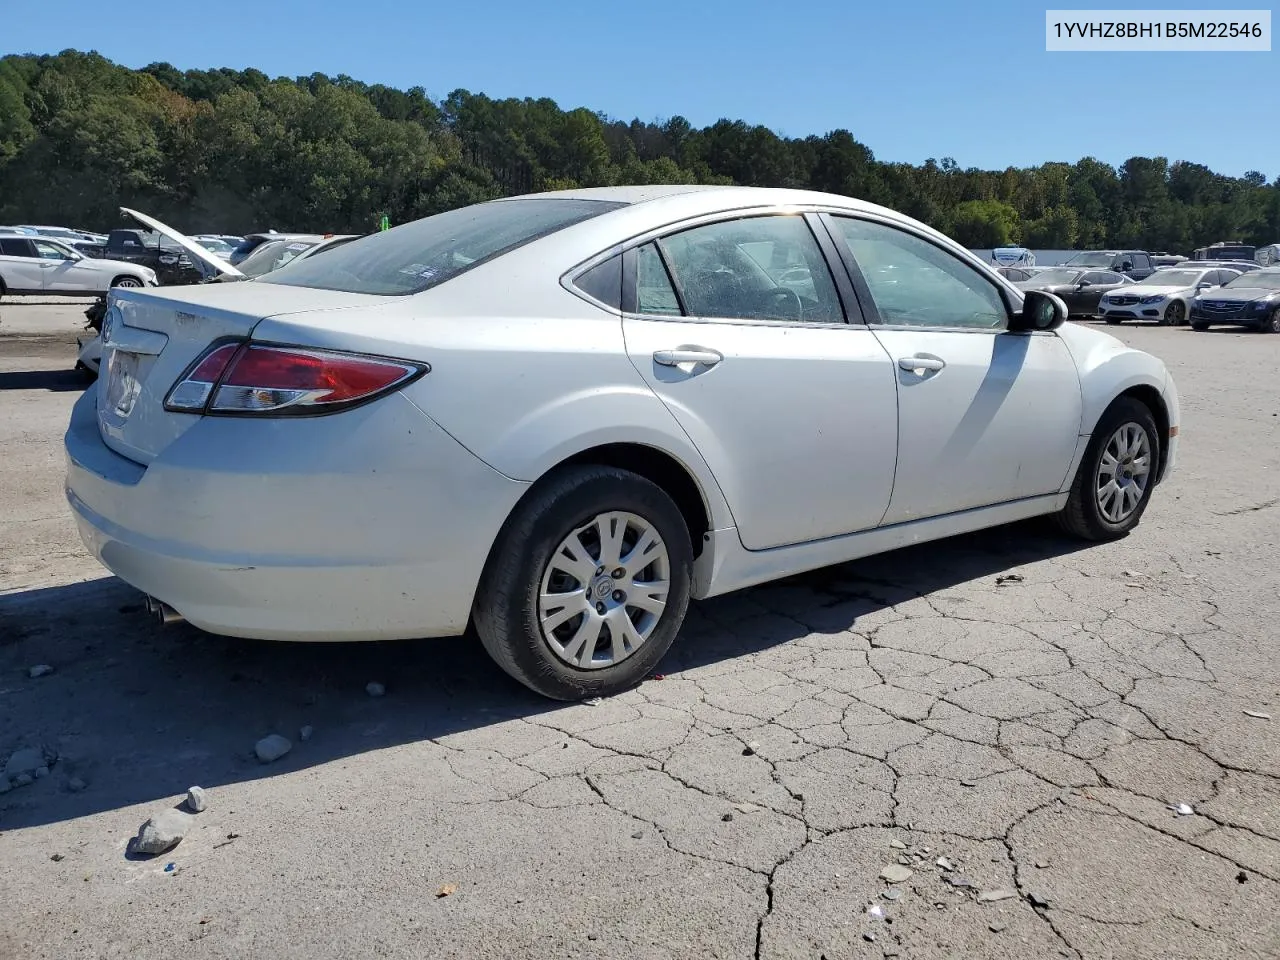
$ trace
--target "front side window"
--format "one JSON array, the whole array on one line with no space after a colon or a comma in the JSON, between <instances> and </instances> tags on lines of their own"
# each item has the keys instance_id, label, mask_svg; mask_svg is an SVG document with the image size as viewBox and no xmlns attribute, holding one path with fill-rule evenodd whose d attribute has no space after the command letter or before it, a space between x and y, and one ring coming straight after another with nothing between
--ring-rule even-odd
<instances>
[{"instance_id":1,"label":"front side window","mask_svg":"<svg viewBox=\"0 0 1280 960\"><path fill-rule=\"evenodd\" d=\"M37 251L38 256L43 259L52 260L64 260L72 258L69 251L59 245L46 241L39 240L33 241Z\"/></svg>"},{"instance_id":2,"label":"front side window","mask_svg":"<svg viewBox=\"0 0 1280 960\"><path fill-rule=\"evenodd\" d=\"M842 323L844 319L835 285L819 246L805 219L797 214L745 218L697 226L658 241L688 316L734 319Z\"/></svg>"},{"instance_id":3,"label":"front side window","mask_svg":"<svg viewBox=\"0 0 1280 960\"><path fill-rule=\"evenodd\" d=\"M994 284L955 256L917 236L885 224L845 217L832 217L836 232L843 238L862 272L883 324L891 325L991 329L1004 329L1008 322L1008 308Z\"/></svg>"},{"instance_id":4,"label":"front side window","mask_svg":"<svg viewBox=\"0 0 1280 960\"><path fill-rule=\"evenodd\" d=\"M309 257L284 270L264 276L258 282L389 296L416 294L429 289L481 263L551 233L623 206L615 202L554 198L531 198L489 202L460 208L372 234L345 245L323 257Z\"/></svg>"},{"instance_id":5,"label":"front side window","mask_svg":"<svg viewBox=\"0 0 1280 960\"><path fill-rule=\"evenodd\" d=\"M637 312L642 314L665 315L682 315L681 306L670 277L655 243L647 243L637 251Z\"/></svg>"}]
</instances>

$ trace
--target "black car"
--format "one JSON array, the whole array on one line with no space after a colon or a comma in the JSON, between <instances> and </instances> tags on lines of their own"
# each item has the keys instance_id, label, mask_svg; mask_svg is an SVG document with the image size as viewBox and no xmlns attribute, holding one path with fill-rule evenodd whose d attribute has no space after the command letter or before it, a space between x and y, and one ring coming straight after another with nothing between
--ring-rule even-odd
<instances>
[{"instance_id":1,"label":"black car","mask_svg":"<svg viewBox=\"0 0 1280 960\"><path fill-rule=\"evenodd\" d=\"M1243 274L1223 286L1206 291L1192 300L1189 318L1193 330L1205 330L1214 325L1246 326L1265 332L1280 333L1280 268L1269 268Z\"/></svg>"},{"instance_id":2,"label":"black car","mask_svg":"<svg viewBox=\"0 0 1280 960\"><path fill-rule=\"evenodd\" d=\"M1154 272L1155 267L1149 254L1145 251L1133 250L1097 250L1079 252L1066 261L1062 266L1082 269L1091 268L1104 270L1122 274L1136 280L1144 279Z\"/></svg>"},{"instance_id":3,"label":"black car","mask_svg":"<svg viewBox=\"0 0 1280 960\"><path fill-rule=\"evenodd\" d=\"M1127 277L1112 271L1082 269L1063 265L1038 271L1031 279L1014 284L1022 290L1039 290L1055 294L1065 302L1070 316L1095 316L1102 296L1118 288L1134 282Z\"/></svg>"}]
</instances>

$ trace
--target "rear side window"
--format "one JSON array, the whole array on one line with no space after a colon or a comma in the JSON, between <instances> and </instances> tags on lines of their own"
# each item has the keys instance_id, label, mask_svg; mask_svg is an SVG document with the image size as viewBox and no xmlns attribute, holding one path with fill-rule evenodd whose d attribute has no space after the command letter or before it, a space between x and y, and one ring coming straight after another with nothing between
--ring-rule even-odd
<instances>
[{"instance_id":1,"label":"rear side window","mask_svg":"<svg viewBox=\"0 0 1280 960\"><path fill-rule=\"evenodd\" d=\"M301 260L288 270L262 277L260 282L379 295L406 295L422 292L488 260L571 225L621 207L621 203L575 199L532 198L478 204L442 213L353 241L326 256Z\"/></svg>"},{"instance_id":2,"label":"rear side window","mask_svg":"<svg viewBox=\"0 0 1280 960\"><path fill-rule=\"evenodd\" d=\"M26 257L30 257L34 256L34 252L30 246L29 241L17 238L9 238L7 239L0 239L0 254L9 256Z\"/></svg>"},{"instance_id":3,"label":"rear side window","mask_svg":"<svg viewBox=\"0 0 1280 960\"><path fill-rule=\"evenodd\" d=\"M655 243L649 243L637 250L637 273L636 308L638 313L654 315L681 315L682 311L675 289Z\"/></svg>"},{"instance_id":4,"label":"rear side window","mask_svg":"<svg viewBox=\"0 0 1280 960\"><path fill-rule=\"evenodd\" d=\"M600 302L617 310L621 310L622 292L622 255L619 254L589 269L574 281L574 285L585 294Z\"/></svg>"}]
</instances>

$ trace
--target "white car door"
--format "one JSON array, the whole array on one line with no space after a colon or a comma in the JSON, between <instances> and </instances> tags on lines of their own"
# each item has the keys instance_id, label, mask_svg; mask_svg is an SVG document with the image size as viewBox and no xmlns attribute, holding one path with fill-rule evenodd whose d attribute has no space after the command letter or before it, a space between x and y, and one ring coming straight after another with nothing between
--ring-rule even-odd
<instances>
[{"instance_id":1,"label":"white car door","mask_svg":"<svg viewBox=\"0 0 1280 960\"><path fill-rule=\"evenodd\" d=\"M845 321L841 297L827 260L836 253L824 230L821 243L804 215L775 215L720 220L678 231L627 252L624 266L623 325L629 357L702 454L728 502L744 547L761 549L831 537L877 526L890 502L896 449L895 376L886 353L866 326ZM856 312L852 288L843 276L844 301Z\"/></svg>"},{"instance_id":2,"label":"white car door","mask_svg":"<svg viewBox=\"0 0 1280 960\"><path fill-rule=\"evenodd\" d=\"M1082 402L1078 371L1069 350L1055 332L1008 333L1009 307L995 282L950 251L896 225L869 218L829 216L830 229L851 256L850 269L875 336L882 342L896 366L899 426L897 470L892 499L883 523L893 524L1051 493L1060 490L1073 458L1081 428Z\"/></svg>"},{"instance_id":3,"label":"white car door","mask_svg":"<svg viewBox=\"0 0 1280 960\"><path fill-rule=\"evenodd\" d=\"M45 291L57 291L80 292L105 291L108 287L109 278L103 270L95 268L94 263L63 244L49 239L34 241L38 253L41 258L45 279Z\"/></svg>"},{"instance_id":4,"label":"white car door","mask_svg":"<svg viewBox=\"0 0 1280 960\"><path fill-rule=\"evenodd\" d=\"M45 273L42 261L37 254L35 245L31 239L24 237L0 237L0 276L9 290L32 293L44 291Z\"/></svg>"}]
</instances>

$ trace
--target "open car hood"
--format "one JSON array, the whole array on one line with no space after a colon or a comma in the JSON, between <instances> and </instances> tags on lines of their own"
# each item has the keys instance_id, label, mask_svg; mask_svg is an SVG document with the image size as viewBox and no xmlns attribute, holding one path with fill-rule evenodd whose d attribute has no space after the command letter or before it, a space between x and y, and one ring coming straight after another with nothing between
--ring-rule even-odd
<instances>
[{"instance_id":1,"label":"open car hood","mask_svg":"<svg viewBox=\"0 0 1280 960\"><path fill-rule=\"evenodd\" d=\"M216 256L194 241L165 224L147 215L126 207L119 207L121 213L131 217L151 229L167 237L177 243L190 255L212 270L214 275L222 274L238 278L244 277L242 273L232 265Z\"/></svg>"}]
</instances>

